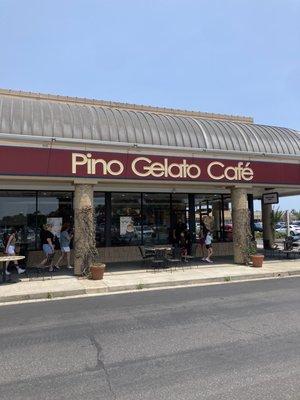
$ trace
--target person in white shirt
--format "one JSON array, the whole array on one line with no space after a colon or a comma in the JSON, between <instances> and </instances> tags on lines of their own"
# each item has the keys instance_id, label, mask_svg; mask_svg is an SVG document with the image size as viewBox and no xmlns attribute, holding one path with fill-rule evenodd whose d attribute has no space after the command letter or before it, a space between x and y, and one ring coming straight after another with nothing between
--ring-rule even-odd
<instances>
[{"instance_id":1,"label":"person in white shirt","mask_svg":"<svg viewBox=\"0 0 300 400\"><path fill-rule=\"evenodd\" d=\"M213 255L212 242L212 235L210 231L208 230L206 234L205 240L205 244L207 251L207 257L202 259L202 260L207 262L209 263L213 263L213 261L211 259L212 253Z\"/></svg>"}]
</instances>

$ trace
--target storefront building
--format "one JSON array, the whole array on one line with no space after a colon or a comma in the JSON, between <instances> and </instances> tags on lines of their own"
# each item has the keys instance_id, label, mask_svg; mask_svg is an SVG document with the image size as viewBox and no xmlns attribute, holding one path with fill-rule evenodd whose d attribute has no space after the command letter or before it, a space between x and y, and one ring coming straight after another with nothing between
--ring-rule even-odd
<instances>
[{"instance_id":1,"label":"storefront building","mask_svg":"<svg viewBox=\"0 0 300 400\"><path fill-rule=\"evenodd\" d=\"M213 231L215 253L221 255L233 255L236 262L241 262L241 251L245 238L247 226L253 219L253 199L261 199L265 194L276 193L280 196L300 194L300 133L290 129L254 124L251 118L199 113L73 98L0 90L0 238L10 227L16 227L33 260L37 260L40 253L39 232L43 224L50 220L59 227L61 223L68 222L75 225L75 273L80 274L89 235L94 235L99 252L104 262L138 260L140 245L158 245L172 242L172 232L179 220L186 223L196 243L199 238L199 227L201 216L211 209L214 221ZM271 245L270 203L262 206L265 246ZM233 227L223 216L231 210ZM87 209L94 213L92 219L84 213Z\"/></svg>"}]
</instances>

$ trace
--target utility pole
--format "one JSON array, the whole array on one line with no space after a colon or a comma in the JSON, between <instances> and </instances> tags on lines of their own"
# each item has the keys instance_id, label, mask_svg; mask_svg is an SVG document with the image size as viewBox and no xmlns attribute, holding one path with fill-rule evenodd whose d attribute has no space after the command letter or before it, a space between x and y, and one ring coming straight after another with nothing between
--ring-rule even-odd
<instances>
[{"instance_id":1,"label":"utility pole","mask_svg":"<svg viewBox=\"0 0 300 400\"><path fill-rule=\"evenodd\" d=\"M286 210L286 229L287 237L291 236L290 235L290 215L289 210Z\"/></svg>"}]
</instances>

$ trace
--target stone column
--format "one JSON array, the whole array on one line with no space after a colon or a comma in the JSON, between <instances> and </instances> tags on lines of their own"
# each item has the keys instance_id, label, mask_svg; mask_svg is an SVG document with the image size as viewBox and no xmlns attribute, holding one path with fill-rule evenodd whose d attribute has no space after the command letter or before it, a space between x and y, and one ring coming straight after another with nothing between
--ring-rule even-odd
<instances>
[{"instance_id":1,"label":"stone column","mask_svg":"<svg viewBox=\"0 0 300 400\"><path fill-rule=\"evenodd\" d=\"M75 275L81 275L84 269L89 267L96 253L95 233L94 212L93 185L89 184L75 184L74 205L74 271Z\"/></svg>"},{"instance_id":2,"label":"stone column","mask_svg":"<svg viewBox=\"0 0 300 400\"><path fill-rule=\"evenodd\" d=\"M272 205L270 204L263 204L263 201L261 207L262 211L262 215L263 231L263 241L264 247L265 249L269 249L273 247L274 243L273 232L271 215L272 213Z\"/></svg>"},{"instance_id":3,"label":"stone column","mask_svg":"<svg viewBox=\"0 0 300 400\"><path fill-rule=\"evenodd\" d=\"M247 257L246 253L251 237L248 205L247 196L247 190L243 188L232 188L231 191L232 213L233 233L234 260L235 263L242 264L247 262Z\"/></svg>"}]
</instances>

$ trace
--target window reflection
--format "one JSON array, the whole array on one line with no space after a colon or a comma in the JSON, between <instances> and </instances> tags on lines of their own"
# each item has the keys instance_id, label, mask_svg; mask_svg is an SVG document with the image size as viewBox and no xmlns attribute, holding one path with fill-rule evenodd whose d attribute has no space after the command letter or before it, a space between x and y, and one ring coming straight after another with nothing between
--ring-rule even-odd
<instances>
[{"instance_id":1,"label":"window reflection","mask_svg":"<svg viewBox=\"0 0 300 400\"><path fill-rule=\"evenodd\" d=\"M96 243L97 248L98 247L106 245L105 244L105 194L103 193L96 192L94 195L94 199L95 219Z\"/></svg>"},{"instance_id":2,"label":"window reflection","mask_svg":"<svg viewBox=\"0 0 300 400\"><path fill-rule=\"evenodd\" d=\"M114 245L137 245L141 243L141 193L112 193L111 200L112 210L111 217L112 215L111 226L111 243Z\"/></svg>"},{"instance_id":3,"label":"window reflection","mask_svg":"<svg viewBox=\"0 0 300 400\"><path fill-rule=\"evenodd\" d=\"M73 224L73 215L72 196L72 192L50 192L38 192L37 215L37 229L38 233L37 238L37 248L41 248L40 237L40 231L42 227L45 223L51 223L53 227L52 229L52 233L59 237L60 233L61 226L65 223Z\"/></svg>"},{"instance_id":4,"label":"window reflection","mask_svg":"<svg viewBox=\"0 0 300 400\"><path fill-rule=\"evenodd\" d=\"M170 240L170 194L158 193L143 193L143 240L144 244L167 244Z\"/></svg>"},{"instance_id":5,"label":"window reflection","mask_svg":"<svg viewBox=\"0 0 300 400\"><path fill-rule=\"evenodd\" d=\"M183 225L188 225L189 221L189 207L188 196L189 195L185 194L174 193L173 195L172 193L172 224L173 228L177 226L179 222L185 224Z\"/></svg>"},{"instance_id":6,"label":"window reflection","mask_svg":"<svg viewBox=\"0 0 300 400\"><path fill-rule=\"evenodd\" d=\"M206 227L212 232L214 241L219 241L224 240L224 220L222 208L223 206L223 200L222 195L216 194L202 194L200 195L195 195L195 202L196 224L196 239L199 240L202 238L203 234L201 224L204 223Z\"/></svg>"},{"instance_id":7,"label":"window reflection","mask_svg":"<svg viewBox=\"0 0 300 400\"><path fill-rule=\"evenodd\" d=\"M17 240L20 245L25 245L30 249L35 249L36 233L36 193L24 191L20 192L16 191L0 191L0 249L2 252L4 248L3 241L5 235L10 232L11 228L15 228L17 231Z\"/></svg>"}]
</instances>

